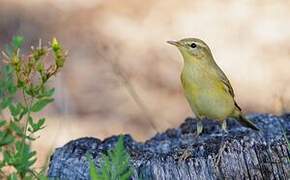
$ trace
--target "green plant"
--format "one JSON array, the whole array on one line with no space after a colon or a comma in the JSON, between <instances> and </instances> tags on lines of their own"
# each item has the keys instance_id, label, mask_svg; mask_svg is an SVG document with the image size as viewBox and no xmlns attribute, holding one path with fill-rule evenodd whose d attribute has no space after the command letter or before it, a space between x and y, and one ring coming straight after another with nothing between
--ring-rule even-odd
<instances>
[{"instance_id":1,"label":"green plant","mask_svg":"<svg viewBox=\"0 0 290 180\"><path fill-rule=\"evenodd\" d=\"M44 173L35 171L33 167L37 159L36 152L31 149L30 143L37 139L36 133L45 127L45 118L36 119L35 114L40 112L45 107L54 100L52 97L54 93L54 89L47 86L48 80L52 77L57 74L64 64L66 55L57 40L53 39L51 44L47 47L43 47L40 42L37 48L32 48L26 56L22 55L20 50L25 39L20 36L15 36L10 43L2 53L4 59L0 74L0 155L0 179L8 178L12 180L17 179L45 179ZM49 63L46 58L49 54L53 54L54 61Z\"/></svg>"},{"instance_id":2,"label":"green plant","mask_svg":"<svg viewBox=\"0 0 290 180\"><path fill-rule=\"evenodd\" d=\"M120 136L115 146L112 150L107 151L107 154L102 154L100 161L99 168L96 168L94 162L91 157L88 157L90 170L90 176L92 180L127 180L132 176L133 172L130 162L130 156L126 150L125 146L124 145L124 136Z\"/></svg>"}]
</instances>

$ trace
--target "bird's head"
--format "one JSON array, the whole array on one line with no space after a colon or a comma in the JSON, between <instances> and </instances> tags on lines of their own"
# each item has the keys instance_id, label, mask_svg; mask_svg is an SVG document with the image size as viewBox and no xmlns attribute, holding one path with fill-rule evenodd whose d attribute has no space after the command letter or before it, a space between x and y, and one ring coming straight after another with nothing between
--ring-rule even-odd
<instances>
[{"instance_id":1,"label":"bird's head","mask_svg":"<svg viewBox=\"0 0 290 180\"><path fill-rule=\"evenodd\" d=\"M177 41L167 41L167 43L168 43L175 46L179 49L185 60L189 58L192 59L198 59L196 60L203 59L208 57L212 57L210 49L205 42L199 39L195 38L187 38Z\"/></svg>"}]
</instances>

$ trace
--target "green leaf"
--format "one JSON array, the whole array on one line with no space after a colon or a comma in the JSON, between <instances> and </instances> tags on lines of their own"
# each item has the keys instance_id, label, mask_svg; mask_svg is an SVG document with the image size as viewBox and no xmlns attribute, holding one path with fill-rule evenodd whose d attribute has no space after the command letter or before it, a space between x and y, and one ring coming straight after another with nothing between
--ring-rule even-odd
<instances>
[{"instance_id":1,"label":"green leaf","mask_svg":"<svg viewBox=\"0 0 290 180\"><path fill-rule=\"evenodd\" d=\"M4 109L9 106L12 102L12 98L10 97L4 97L1 103L1 109Z\"/></svg>"},{"instance_id":2,"label":"green leaf","mask_svg":"<svg viewBox=\"0 0 290 180\"><path fill-rule=\"evenodd\" d=\"M0 146L5 146L3 145L11 144L14 140L15 138L9 134L2 132L0 134L1 139L0 140Z\"/></svg>"},{"instance_id":3,"label":"green leaf","mask_svg":"<svg viewBox=\"0 0 290 180\"><path fill-rule=\"evenodd\" d=\"M11 122L9 128L10 126L10 129L14 131L15 132L17 132L15 133L21 136L23 135L23 131L22 130L19 126L19 123Z\"/></svg>"},{"instance_id":4,"label":"green leaf","mask_svg":"<svg viewBox=\"0 0 290 180\"><path fill-rule=\"evenodd\" d=\"M8 165L9 165L14 162L13 155L12 157L8 151L4 151L3 156L5 163L6 161Z\"/></svg>"},{"instance_id":5,"label":"green leaf","mask_svg":"<svg viewBox=\"0 0 290 180\"><path fill-rule=\"evenodd\" d=\"M13 73L13 67L11 65L8 65L4 66L4 73L5 73L7 77Z\"/></svg>"},{"instance_id":6,"label":"green leaf","mask_svg":"<svg viewBox=\"0 0 290 180\"><path fill-rule=\"evenodd\" d=\"M89 160L89 172L91 180L101 180L97 172L97 170L95 166L94 162L92 158L88 153L87 155L87 160Z\"/></svg>"},{"instance_id":7,"label":"green leaf","mask_svg":"<svg viewBox=\"0 0 290 180\"><path fill-rule=\"evenodd\" d=\"M47 90L43 95L47 97L51 97L54 93L55 92L55 88L50 88L52 89Z\"/></svg>"},{"instance_id":8,"label":"green leaf","mask_svg":"<svg viewBox=\"0 0 290 180\"><path fill-rule=\"evenodd\" d=\"M39 175L38 174L39 180L49 180L48 177L43 174Z\"/></svg>"},{"instance_id":9,"label":"green leaf","mask_svg":"<svg viewBox=\"0 0 290 180\"><path fill-rule=\"evenodd\" d=\"M27 144L22 142L23 141L17 141L15 144L16 150L16 154L12 155L15 159L15 161L12 161L11 165L12 165L16 168L17 172L23 175L25 175L27 172L31 171L31 168L36 161L36 151L31 151L31 147Z\"/></svg>"},{"instance_id":10,"label":"green leaf","mask_svg":"<svg viewBox=\"0 0 290 180\"><path fill-rule=\"evenodd\" d=\"M113 178L114 176L113 172L114 166L113 168L111 161L110 163L110 159L109 156L108 156L104 154L103 153L101 160L103 160L103 164L102 162L101 167L99 170L102 174L102 177L107 180L109 180Z\"/></svg>"},{"instance_id":11,"label":"green leaf","mask_svg":"<svg viewBox=\"0 0 290 180\"><path fill-rule=\"evenodd\" d=\"M113 149L108 151L107 154L108 155L104 154L103 153L100 159L100 167L98 170L102 179L110 180L111 179L125 180L130 179L133 173L132 168L130 162L130 155L128 154L124 145L124 136L120 136L118 140Z\"/></svg>"},{"instance_id":12,"label":"green leaf","mask_svg":"<svg viewBox=\"0 0 290 180\"><path fill-rule=\"evenodd\" d=\"M37 158L33 158L33 159L26 162L25 166L30 167L33 165L34 165L35 161L36 163ZM35 152L35 154L36 154L36 153Z\"/></svg>"},{"instance_id":13,"label":"green leaf","mask_svg":"<svg viewBox=\"0 0 290 180\"><path fill-rule=\"evenodd\" d=\"M43 126L45 122L45 118L41 118L41 120L40 118L37 124L37 128L39 128L37 130L44 128Z\"/></svg>"},{"instance_id":14,"label":"green leaf","mask_svg":"<svg viewBox=\"0 0 290 180\"><path fill-rule=\"evenodd\" d=\"M28 128L28 131L33 132L34 132L34 128L35 126L33 120L34 119L30 116L28 117L28 121L29 125L33 128L31 129L32 128Z\"/></svg>"},{"instance_id":15,"label":"green leaf","mask_svg":"<svg viewBox=\"0 0 290 180\"><path fill-rule=\"evenodd\" d=\"M20 112L18 117L17 120L18 121L20 121L23 117L24 115L28 113L28 108L24 106L20 103L18 103L18 105L21 110L21 112Z\"/></svg>"},{"instance_id":16,"label":"green leaf","mask_svg":"<svg viewBox=\"0 0 290 180\"><path fill-rule=\"evenodd\" d=\"M37 121L39 122L34 123L34 122L31 116L30 115L28 119L29 125L32 127L27 129L29 130L29 131L33 133L39 130L44 128L44 126L43 126L45 122L45 118L42 118Z\"/></svg>"},{"instance_id":17,"label":"green leaf","mask_svg":"<svg viewBox=\"0 0 290 180\"><path fill-rule=\"evenodd\" d=\"M39 177L36 178L34 175L33 176L30 171L30 174L32 175L25 175L25 176L23 180L35 180L35 179L39 180L41 178Z\"/></svg>"},{"instance_id":18,"label":"green leaf","mask_svg":"<svg viewBox=\"0 0 290 180\"><path fill-rule=\"evenodd\" d=\"M55 90L54 88L48 89L44 87L40 89L42 90L39 91L39 95L36 97L39 98L39 99L44 97L49 98L54 94Z\"/></svg>"},{"instance_id":19,"label":"green leaf","mask_svg":"<svg viewBox=\"0 0 290 180\"><path fill-rule=\"evenodd\" d=\"M15 86L13 82L9 84L8 85L7 89L9 93L13 95L14 94L16 93L17 89L17 87Z\"/></svg>"},{"instance_id":20,"label":"green leaf","mask_svg":"<svg viewBox=\"0 0 290 180\"><path fill-rule=\"evenodd\" d=\"M124 143L124 136L120 136L116 144L114 149L109 153L109 156L112 162L112 164L115 168L114 167L113 175L115 175L115 178L126 179L129 175L129 178L132 174L132 171L131 166L129 161L130 157L125 148Z\"/></svg>"},{"instance_id":21,"label":"green leaf","mask_svg":"<svg viewBox=\"0 0 290 180\"><path fill-rule=\"evenodd\" d=\"M6 120L2 119L0 119L0 127L4 126L6 124Z\"/></svg>"},{"instance_id":22,"label":"green leaf","mask_svg":"<svg viewBox=\"0 0 290 180\"><path fill-rule=\"evenodd\" d=\"M10 111L12 116L15 117L20 113L21 109L22 108L17 105L15 106L12 104L9 105L9 109Z\"/></svg>"},{"instance_id":23,"label":"green leaf","mask_svg":"<svg viewBox=\"0 0 290 180\"><path fill-rule=\"evenodd\" d=\"M18 180L17 175L18 174L14 173L8 176L8 180Z\"/></svg>"},{"instance_id":24,"label":"green leaf","mask_svg":"<svg viewBox=\"0 0 290 180\"><path fill-rule=\"evenodd\" d=\"M119 180L129 180L132 175L132 171L127 171L123 174L121 174L121 179Z\"/></svg>"},{"instance_id":25,"label":"green leaf","mask_svg":"<svg viewBox=\"0 0 290 180\"><path fill-rule=\"evenodd\" d=\"M5 162L4 161L0 161L0 173L2 169L5 165Z\"/></svg>"},{"instance_id":26,"label":"green leaf","mask_svg":"<svg viewBox=\"0 0 290 180\"><path fill-rule=\"evenodd\" d=\"M24 37L20 36L14 36L12 39L12 45L15 47L13 48L17 48L16 49L21 47L24 41Z\"/></svg>"},{"instance_id":27,"label":"green leaf","mask_svg":"<svg viewBox=\"0 0 290 180\"><path fill-rule=\"evenodd\" d=\"M54 101L54 99L52 98L44 98L39 100L34 104L33 105L31 109L32 112L38 112L42 110L45 106Z\"/></svg>"}]
</instances>

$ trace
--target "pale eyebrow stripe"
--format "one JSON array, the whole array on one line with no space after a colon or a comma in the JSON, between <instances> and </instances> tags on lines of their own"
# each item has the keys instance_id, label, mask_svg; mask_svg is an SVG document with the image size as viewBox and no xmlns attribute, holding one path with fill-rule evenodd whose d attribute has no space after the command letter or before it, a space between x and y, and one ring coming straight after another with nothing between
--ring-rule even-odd
<instances>
[{"instance_id":1,"label":"pale eyebrow stripe","mask_svg":"<svg viewBox=\"0 0 290 180\"><path fill-rule=\"evenodd\" d=\"M208 46L204 44L199 42L194 42L201 47L206 48L208 48Z\"/></svg>"}]
</instances>

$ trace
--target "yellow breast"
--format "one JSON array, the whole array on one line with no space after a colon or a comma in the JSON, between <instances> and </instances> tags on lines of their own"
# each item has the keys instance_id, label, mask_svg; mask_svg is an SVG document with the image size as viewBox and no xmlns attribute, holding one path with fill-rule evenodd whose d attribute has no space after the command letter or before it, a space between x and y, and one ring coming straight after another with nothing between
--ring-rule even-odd
<instances>
[{"instance_id":1,"label":"yellow breast","mask_svg":"<svg viewBox=\"0 0 290 180\"><path fill-rule=\"evenodd\" d=\"M206 117L219 120L223 120L227 117L233 112L234 108L234 102L233 98L225 89L223 84L213 72L205 70L197 69L195 68L202 68L200 67L185 66L183 70L181 75L181 79L185 95L192 109L196 116L201 117L205 116Z\"/></svg>"}]
</instances>

